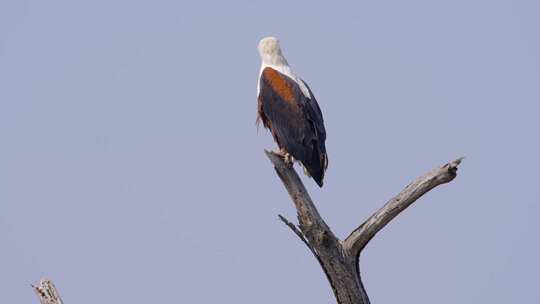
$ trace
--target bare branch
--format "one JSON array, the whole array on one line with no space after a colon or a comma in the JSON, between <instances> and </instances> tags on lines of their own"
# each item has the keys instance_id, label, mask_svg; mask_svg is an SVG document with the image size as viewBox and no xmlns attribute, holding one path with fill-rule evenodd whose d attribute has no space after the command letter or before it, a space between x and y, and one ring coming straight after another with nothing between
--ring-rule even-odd
<instances>
[{"instance_id":1,"label":"bare branch","mask_svg":"<svg viewBox=\"0 0 540 304\"><path fill-rule=\"evenodd\" d=\"M313 248L306 239L302 233L296 226L296 225L287 220L286 218L279 214L278 215L279 219L293 231L308 248L312 251L315 256L317 256L316 253Z\"/></svg>"},{"instance_id":2,"label":"bare branch","mask_svg":"<svg viewBox=\"0 0 540 304\"><path fill-rule=\"evenodd\" d=\"M49 279L43 278L45 279L41 279L37 286L35 285L31 285L39 298L41 304L64 304L59 295L59 294L52 281Z\"/></svg>"},{"instance_id":3,"label":"bare branch","mask_svg":"<svg viewBox=\"0 0 540 304\"><path fill-rule=\"evenodd\" d=\"M435 187L442 184L450 182L456 177L458 166L464 158L462 157L453 161L431 171L421 176L410 184L395 197L390 200L380 209L371 216L360 226L353 231L344 241L344 248L353 256L358 256L362 250L375 235L379 231L389 223L394 218L423 195Z\"/></svg>"},{"instance_id":4,"label":"bare branch","mask_svg":"<svg viewBox=\"0 0 540 304\"><path fill-rule=\"evenodd\" d=\"M281 156L273 152L265 151L267 155L274 165L276 171L287 190L297 210L300 232L294 225L280 217L300 238L306 243L319 262L331 286L335 296L339 304L369 304L369 300L359 277L355 259L345 254L340 241L338 240L319 214L308 193L293 167L286 164Z\"/></svg>"},{"instance_id":5,"label":"bare branch","mask_svg":"<svg viewBox=\"0 0 540 304\"><path fill-rule=\"evenodd\" d=\"M265 150L265 152L274 165L276 171L286 188L298 212L298 216L300 229L304 232L307 230L316 229L330 233L335 239L335 237L328 226L320 215L312 200L296 172L293 168L285 163L281 155L273 152Z\"/></svg>"}]
</instances>

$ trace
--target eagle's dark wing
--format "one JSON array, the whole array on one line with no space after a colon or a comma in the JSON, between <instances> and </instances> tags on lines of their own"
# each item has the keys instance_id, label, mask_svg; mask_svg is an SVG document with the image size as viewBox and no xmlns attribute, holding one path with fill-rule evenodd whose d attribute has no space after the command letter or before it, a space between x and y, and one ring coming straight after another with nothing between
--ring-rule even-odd
<instances>
[{"instance_id":1,"label":"eagle's dark wing","mask_svg":"<svg viewBox=\"0 0 540 304\"><path fill-rule=\"evenodd\" d=\"M314 178L318 185L322 187L324 175L327 164L327 160L325 144L326 134L321 111L311 92L312 99L305 96L296 82L289 77L267 66L263 71L260 80L260 90L258 98L258 119L263 122L264 126L270 130L278 146L286 151L302 163L310 175Z\"/></svg>"},{"instance_id":2,"label":"eagle's dark wing","mask_svg":"<svg viewBox=\"0 0 540 304\"><path fill-rule=\"evenodd\" d=\"M322 113L313 93L308 85L302 80L305 86L307 87L311 97L307 99L310 109L312 113L311 117L315 117L312 121L317 131L317 136L319 140L320 144L320 149L324 155L324 169L326 170L328 163L328 159L325 146L326 136L326 132L324 124L324 120L322 114Z\"/></svg>"}]
</instances>

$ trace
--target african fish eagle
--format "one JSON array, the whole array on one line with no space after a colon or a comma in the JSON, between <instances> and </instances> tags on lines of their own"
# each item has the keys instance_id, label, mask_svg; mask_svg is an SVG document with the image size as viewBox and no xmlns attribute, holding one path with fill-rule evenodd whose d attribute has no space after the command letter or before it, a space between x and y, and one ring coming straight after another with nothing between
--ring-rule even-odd
<instances>
[{"instance_id":1,"label":"african fish eagle","mask_svg":"<svg viewBox=\"0 0 540 304\"><path fill-rule=\"evenodd\" d=\"M283 156L288 164L292 165L293 160L301 161L306 173L312 177L321 188L323 184L324 175L328 165L328 159L325 146L326 134L322 113L313 93L307 84L294 73L281 51L279 40L274 37L266 37L259 42L258 49L262 62L259 76L257 90L258 98L257 122L262 121L265 128L269 129Z\"/></svg>"}]
</instances>

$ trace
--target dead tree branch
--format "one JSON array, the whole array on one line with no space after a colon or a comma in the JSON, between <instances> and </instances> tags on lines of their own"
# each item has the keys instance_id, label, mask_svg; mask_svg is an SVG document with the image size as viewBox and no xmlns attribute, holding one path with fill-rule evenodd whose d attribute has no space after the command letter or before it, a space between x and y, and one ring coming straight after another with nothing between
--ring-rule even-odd
<instances>
[{"instance_id":1,"label":"dead tree branch","mask_svg":"<svg viewBox=\"0 0 540 304\"><path fill-rule=\"evenodd\" d=\"M295 232L313 253L318 260L326 275L339 304L369 304L370 302L361 280L359 266L359 257L362 250L375 235L379 231L394 218L424 194L439 185L452 181L456 177L458 165L462 162L461 158L435 169L419 177L365 221L361 226L357 228L343 241L337 238L320 215L294 168L287 166L280 155L270 151L265 151L274 166L277 173L288 192L296 208L299 222L298 228L280 215L280 219Z\"/></svg>"},{"instance_id":2,"label":"dead tree branch","mask_svg":"<svg viewBox=\"0 0 540 304\"><path fill-rule=\"evenodd\" d=\"M40 282L36 285L31 285L39 298L41 304L64 304L59 295L59 294L52 281L45 278L40 280Z\"/></svg>"},{"instance_id":3,"label":"dead tree branch","mask_svg":"<svg viewBox=\"0 0 540 304\"><path fill-rule=\"evenodd\" d=\"M419 177L410 184L395 197L390 200L380 209L371 216L360 226L353 231L344 241L344 245L351 254L355 255L359 255L361 251L374 236L379 231L394 218L423 195L435 187L442 184L450 182L456 177L458 166L464 158L460 158L453 161L431 171Z\"/></svg>"}]
</instances>

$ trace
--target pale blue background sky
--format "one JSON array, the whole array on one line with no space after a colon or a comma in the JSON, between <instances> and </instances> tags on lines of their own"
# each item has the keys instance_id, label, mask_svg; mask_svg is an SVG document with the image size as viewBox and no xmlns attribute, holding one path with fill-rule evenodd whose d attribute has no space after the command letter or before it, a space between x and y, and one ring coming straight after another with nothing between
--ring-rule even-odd
<instances>
[{"instance_id":1,"label":"pale blue background sky","mask_svg":"<svg viewBox=\"0 0 540 304\"><path fill-rule=\"evenodd\" d=\"M285 54L295 69L312 86L326 118L330 164L324 189L319 190L311 180L304 179L327 221L341 238L418 175L461 154L467 157L455 182L432 191L383 230L365 250L362 261L363 278L373 303L539 303L538 278L540 190L539 181L540 22L538 1L353 1L343 2L235 1L45 1L1 0L0 5L0 283L2 303L37 303L29 285L45 275L53 278L67 303L333 303L334 299L327 281L310 253L276 217L279 212L294 220L294 209L262 150L274 146L269 133L255 129L256 81L260 63L255 45L265 35L280 36Z\"/></svg>"}]
</instances>

